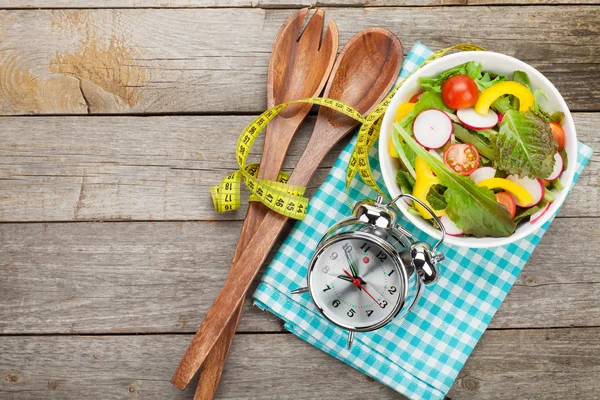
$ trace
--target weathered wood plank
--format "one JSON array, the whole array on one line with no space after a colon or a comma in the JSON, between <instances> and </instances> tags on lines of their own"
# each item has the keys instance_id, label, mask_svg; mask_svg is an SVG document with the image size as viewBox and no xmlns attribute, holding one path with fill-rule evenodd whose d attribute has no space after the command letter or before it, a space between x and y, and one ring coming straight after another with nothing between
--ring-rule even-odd
<instances>
[{"instance_id":1,"label":"weathered wood plank","mask_svg":"<svg viewBox=\"0 0 600 400\"><path fill-rule=\"evenodd\" d=\"M598 0L468 0L468 5L572 5L576 4L599 5Z\"/></svg>"},{"instance_id":2,"label":"weathered wood plank","mask_svg":"<svg viewBox=\"0 0 600 400\"><path fill-rule=\"evenodd\" d=\"M135 223L113 223L0 224L0 334L73 333L102 333L195 332L224 282L241 226L239 222ZM595 248L589 243L600 236L600 227L582 218L562 218L555 221L491 324L493 328L534 327L600 326L600 268ZM281 331L281 324L275 317L247 305L240 328L244 332Z\"/></svg>"},{"instance_id":3,"label":"weathered wood plank","mask_svg":"<svg viewBox=\"0 0 600 400\"><path fill-rule=\"evenodd\" d=\"M559 400L566 399L596 399L600 397L600 387L597 382L600 377L600 331L597 327L588 329L556 329L504 331L487 331L464 367L449 394L450 399L475 399L480 400L503 399Z\"/></svg>"},{"instance_id":4,"label":"weathered wood plank","mask_svg":"<svg viewBox=\"0 0 600 400\"><path fill-rule=\"evenodd\" d=\"M0 221L122 220L244 219L246 205L239 212L219 214L214 212L209 189L237 167L234 152L238 135L253 116L224 116L220 117L183 117L119 118L111 117L85 118L3 118L0 140L4 145L0 149ZM293 168L306 144L315 118L311 118L292 144L285 168ZM250 162L258 161L262 146L262 137L256 142ZM332 166L340 150L339 146L328 157L323 164L325 168ZM311 194L316 184L322 181L329 171L321 169L313 181Z\"/></svg>"},{"instance_id":5,"label":"weathered wood plank","mask_svg":"<svg viewBox=\"0 0 600 400\"><path fill-rule=\"evenodd\" d=\"M317 0L261 0L257 1L243 0L127 0L60 0L56 1L48 0L1 0L0 9L27 8L49 8L53 9L70 8L189 8L289 8L335 6L354 7L404 6L466 5L466 0Z\"/></svg>"},{"instance_id":6,"label":"weathered wood plank","mask_svg":"<svg viewBox=\"0 0 600 400\"><path fill-rule=\"evenodd\" d=\"M225 280L241 225L237 223L120 223L111 224L95 223L83 225L77 224L22 225L0 224L0 315L6 314L0 322L0 333L35 332L52 333L187 332L196 330ZM260 311L248 301L239 329L243 331L280 331L282 325L276 317Z\"/></svg>"},{"instance_id":7,"label":"weathered wood plank","mask_svg":"<svg viewBox=\"0 0 600 400\"><path fill-rule=\"evenodd\" d=\"M192 399L193 386L182 392L170 385L169 379L182 351L191 339L191 335L138 336L0 337L0 377L0 392L5 400L56 399L113 399L136 396L146 399ZM486 331L448 396L454 399L480 399L485 400L515 398L540 399L597 399L600 393L596 378L600 375L600 328L510 331ZM399 399L398 394L289 334L274 335L237 335L217 395L218 399L301 399L332 398L344 392L344 398Z\"/></svg>"},{"instance_id":8,"label":"weathered wood plank","mask_svg":"<svg viewBox=\"0 0 600 400\"><path fill-rule=\"evenodd\" d=\"M0 113L11 114L48 113L112 113L259 112L265 109L265 87L268 61L273 39L280 26L290 14L290 10L241 8L231 9L9 10L0 12ZM406 52L417 39L436 49L463 42L473 42L493 50L516 56L542 71L560 89L571 108L578 110L597 110L600 98L600 83L597 78L598 55L600 51L600 34L597 29L600 8L580 7L524 7L344 8L329 8L326 17L336 19L342 44L360 29L369 26L388 27L404 41Z\"/></svg>"},{"instance_id":9,"label":"weathered wood plank","mask_svg":"<svg viewBox=\"0 0 600 400\"><path fill-rule=\"evenodd\" d=\"M242 219L245 214L245 206L237 212L217 214L213 209L208 189L237 166L234 155L235 142L243 127L252 120L253 116L224 116L204 117L182 116L178 117L63 117L8 117L1 120L0 145L0 221L165 220L187 220ZM600 216L600 159L596 153L560 212L560 216ZM597 149L600 145L597 129L600 124L600 113L575 113L575 120L580 140ZM292 144L285 167L293 168L306 144L314 119L310 117ZM310 194L325 177L340 151L341 144L328 156L311 185ZM260 138L255 145L256 155L260 153L262 142Z\"/></svg>"}]
</instances>

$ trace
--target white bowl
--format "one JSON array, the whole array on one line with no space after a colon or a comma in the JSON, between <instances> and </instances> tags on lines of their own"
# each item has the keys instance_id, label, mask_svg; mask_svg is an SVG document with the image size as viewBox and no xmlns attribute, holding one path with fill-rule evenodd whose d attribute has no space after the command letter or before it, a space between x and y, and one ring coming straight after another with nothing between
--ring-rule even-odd
<instances>
[{"instance_id":1,"label":"white bowl","mask_svg":"<svg viewBox=\"0 0 600 400\"><path fill-rule=\"evenodd\" d=\"M506 75L511 77L514 70L522 70L528 74L533 88L543 90L547 97L547 101L542 99L541 105L550 112L561 111L565 114L565 120L563 126L566 136L565 148L568 156L568 167L561 177L561 182L565 188L557 195L555 190L556 198L549 209L539 220L532 224L528 221L519 225L512 235L500 238L488 237L483 238L446 236L445 243L453 245L475 248L486 248L504 245L514 242L534 232L550 219L556 212L562 204L573 181L576 168L577 152L577 140L575 128L571 114L563 98L551 82L537 70L522 61L506 55L492 52L472 51L474 52L463 52L445 56L428 64L406 79L402 86L394 96L383 120L379 142L379 155L381 169L386 186L392 197L398 196L402 192L395 178L398 167L398 160L389 155L389 138L392 133L395 113L398 106L403 102L407 102L420 88L417 81L418 77L433 77L450 68L469 61L481 62L485 71L493 72ZM437 239L441 238L441 232L422 218L407 212L407 206L402 200L396 204L407 219L424 232Z\"/></svg>"}]
</instances>

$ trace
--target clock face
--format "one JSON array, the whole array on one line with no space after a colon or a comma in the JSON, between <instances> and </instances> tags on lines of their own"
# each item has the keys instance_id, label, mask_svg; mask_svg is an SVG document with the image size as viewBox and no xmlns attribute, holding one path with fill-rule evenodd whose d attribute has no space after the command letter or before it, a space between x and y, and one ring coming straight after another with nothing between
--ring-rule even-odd
<instances>
[{"instance_id":1,"label":"clock face","mask_svg":"<svg viewBox=\"0 0 600 400\"><path fill-rule=\"evenodd\" d=\"M400 300L404 297L403 276L391 254L373 241L367 238L349 237L345 235L331 242L320 251L313 263L309 278L310 291L314 301L328 319L338 325L348 329L364 331L374 329L385 323L398 309Z\"/></svg>"}]
</instances>

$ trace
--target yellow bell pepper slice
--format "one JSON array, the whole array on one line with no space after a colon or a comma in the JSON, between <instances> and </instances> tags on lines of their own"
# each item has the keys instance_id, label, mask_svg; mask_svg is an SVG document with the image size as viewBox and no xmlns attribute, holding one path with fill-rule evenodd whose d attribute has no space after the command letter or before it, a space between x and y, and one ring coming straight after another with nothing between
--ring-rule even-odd
<instances>
[{"instance_id":1,"label":"yellow bell pepper slice","mask_svg":"<svg viewBox=\"0 0 600 400\"><path fill-rule=\"evenodd\" d=\"M415 105L415 103L411 103L405 102L399 105L396 111L395 118L394 117L395 122L400 122L414 109Z\"/></svg>"},{"instance_id":2,"label":"yellow bell pepper slice","mask_svg":"<svg viewBox=\"0 0 600 400\"><path fill-rule=\"evenodd\" d=\"M413 196L422 201L430 208L434 211L435 215L439 217L445 214L445 210L434 210L430 203L426 199L431 187L439 183L439 179L434 175L430 167L421 158L417 157L415 159L415 167L416 177L415 184L413 188ZM419 204L415 202L415 205L417 209L425 219L431 219L432 217L428 211Z\"/></svg>"},{"instance_id":3,"label":"yellow bell pepper slice","mask_svg":"<svg viewBox=\"0 0 600 400\"><path fill-rule=\"evenodd\" d=\"M395 118L394 117L395 122L401 122L413 109L416 104L406 102L400 104L396 111ZM390 135L389 144L389 153L391 157L395 158L399 158L399 155L394 145L392 137Z\"/></svg>"},{"instance_id":4,"label":"yellow bell pepper slice","mask_svg":"<svg viewBox=\"0 0 600 400\"><path fill-rule=\"evenodd\" d=\"M525 190L522 186L516 183L503 178L490 178L482 181L477 185L481 187L486 187L490 189L498 188L503 189L516 197L519 203L525 205L533 203L534 199L530 193Z\"/></svg>"},{"instance_id":5,"label":"yellow bell pepper slice","mask_svg":"<svg viewBox=\"0 0 600 400\"><path fill-rule=\"evenodd\" d=\"M527 87L520 83L512 81L504 81L496 84L481 92L474 108L476 112L486 116L492 103L501 96L509 94L519 98L519 111L525 112L534 106L534 95Z\"/></svg>"},{"instance_id":6,"label":"yellow bell pepper slice","mask_svg":"<svg viewBox=\"0 0 600 400\"><path fill-rule=\"evenodd\" d=\"M399 155L395 147L392 136L391 137L390 135L389 142L389 153L391 157L395 158L399 158ZM392 134L393 136L394 132L392 132Z\"/></svg>"}]
</instances>

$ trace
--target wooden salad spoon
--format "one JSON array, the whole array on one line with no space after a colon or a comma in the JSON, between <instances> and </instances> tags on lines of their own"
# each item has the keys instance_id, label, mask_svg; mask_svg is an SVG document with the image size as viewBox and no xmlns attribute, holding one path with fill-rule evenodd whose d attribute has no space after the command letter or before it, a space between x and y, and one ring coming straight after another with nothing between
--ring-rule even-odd
<instances>
[{"instance_id":1,"label":"wooden salad spoon","mask_svg":"<svg viewBox=\"0 0 600 400\"><path fill-rule=\"evenodd\" d=\"M323 38L324 13L321 9L317 9L303 31L301 29L309 8L304 8L293 14L284 24L275 38L268 70L267 89L267 108L293 100L319 96L326 83L336 58L338 46L338 31L335 22L331 20ZM277 178L292 138L311 108L311 104L299 104L287 107L267 125L265 140L258 178L273 180ZM213 399L223 370L224 364L242 312L243 301L237 308L227 327L213 347L203 365L195 395L194 400ZM269 209L260 202L250 202L233 260L234 264L256 231Z\"/></svg>"},{"instance_id":2,"label":"wooden salad spoon","mask_svg":"<svg viewBox=\"0 0 600 400\"><path fill-rule=\"evenodd\" d=\"M398 76L402 59L402 46L398 38L389 31L382 28L368 28L354 35L339 54L323 96L339 100L353 106L364 115L376 106L385 96L391 88ZM269 211L243 252L231 268L228 278L183 357L171 380L175 386L184 389L202 364L242 302L251 283L287 221L286 216ZM355 120L328 108L321 107L310 139L289 180L290 184L304 186L308 183L321 161L334 145L358 124Z\"/></svg>"}]
</instances>

